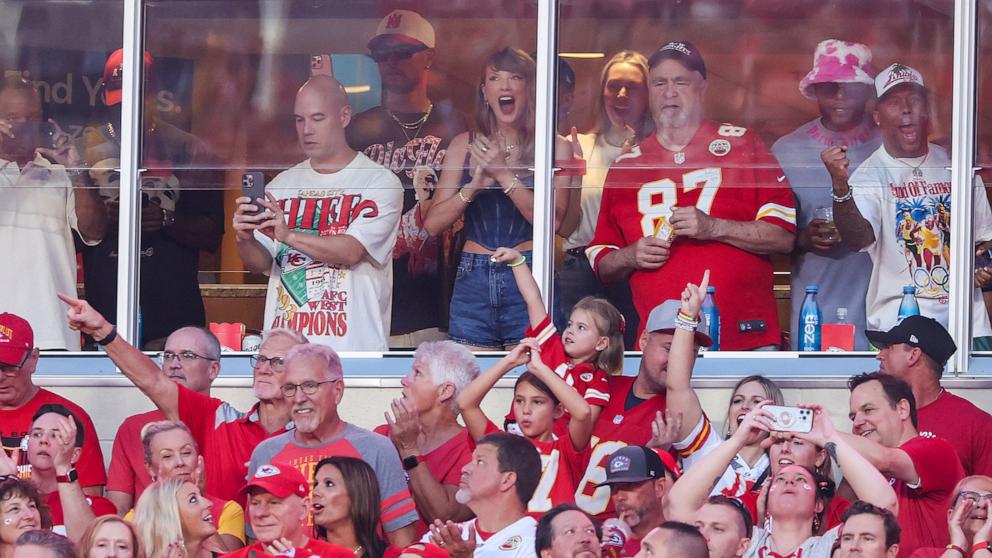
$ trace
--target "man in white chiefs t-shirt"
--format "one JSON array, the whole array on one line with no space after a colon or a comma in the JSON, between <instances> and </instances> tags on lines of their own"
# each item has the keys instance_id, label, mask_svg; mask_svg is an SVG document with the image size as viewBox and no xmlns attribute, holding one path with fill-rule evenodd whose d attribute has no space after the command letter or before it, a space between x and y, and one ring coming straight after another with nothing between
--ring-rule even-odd
<instances>
[{"instance_id":1,"label":"man in white chiefs t-shirt","mask_svg":"<svg viewBox=\"0 0 992 558\"><path fill-rule=\"evenodd\" d=\"M308 159L279 174L267 187L265 201L240 196L233 220L239 254L250 271L270 274L263 328L287 327L304 333L312 342L329 345L338 351L386 350L390 324L392 289L392 257L403 203L403 190L395 174L347 146L344 131L351 118L351 108L341 84L329 76L313 76L298 91L294 111L299 142ZM251 215L256 209L263 209L257 217Z\"/></svg>"},{"instance_id":2,"label":"man in white chiefs t-shirt","mask_svg":"<svg viewBox=\"0 0 992 558\"><path fill-rule=\"evenodd\" d=\"M843 240L850 249L868 252L873 264L866 300L867 326L869 330L887 330L896 324L904 285L914 286L922 315L934 318L947 328L950 263L951 176L949 157L944 149L928 142L928 95L920 72L902 64L892 64L875 78L877 98L874 118L881 132L883 143L849 178L846 146L836 146L825 149L821 156L832 178L834 219ZM986 196L982 193L975 196L973 224L976 243L992 240L992 216ZM975 288L973 294L973 337L992 335L980 290Z\"/></svg>"}]
</instances>

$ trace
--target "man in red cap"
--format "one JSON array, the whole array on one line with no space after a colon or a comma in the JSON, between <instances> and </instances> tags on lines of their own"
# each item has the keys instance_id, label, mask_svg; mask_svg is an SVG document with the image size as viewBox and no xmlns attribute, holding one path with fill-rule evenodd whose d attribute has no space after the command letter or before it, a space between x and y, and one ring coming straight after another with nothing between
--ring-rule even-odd
<instances>
[{"instance_id":1,"label":"man in red cap","mask_svg":"<svg viewBox=\"0 0 992 558\"><path fill-rule=\"evenodd\" d=\"M272 463L259 467L245 489L248 495L248 520L257 542L225 556L234 558L271 555L289 555L298 558L319 557L342 558L354 558L355 554L351 550L308 537L306 528L309 503L309 487L303 475L294 466Z\"/></svg>"},{"instance_id":2,"label":"man in red cap","mask_svg":"<svg viewBox=\"0 0 992 558\"><path fill-rule=\"evenodd\" d=\"M28 463L25 438L31 429L32 418L42 405L57 404L65 406L83 425L84 434L81 453L78 463L78 480L86 493L100 495L106 478L99 441L93 422L81 407L58 395L33 384L32 377L37 365L40 351L34 345L34 333L29 323L21 317L10 313L2 313L0 317L0 438L4 451L10 454L17 453L18 476L30 479L32 466Z\"/></svg>"}]
</instances>

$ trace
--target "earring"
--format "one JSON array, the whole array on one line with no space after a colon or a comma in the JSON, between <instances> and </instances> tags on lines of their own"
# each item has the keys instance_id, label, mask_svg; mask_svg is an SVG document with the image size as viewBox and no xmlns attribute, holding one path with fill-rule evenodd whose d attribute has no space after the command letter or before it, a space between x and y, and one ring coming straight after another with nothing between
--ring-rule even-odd
<instances>
[{"instance_id":1,"label":"earring","mask_svg":"<svg viewBox=\"0 0 992 558\"><path fill-rule=\"evenodd\" d=\"M821 524L821 523L820 519L818 515L814 515L813 522L813 534L815 535L819 532Z\"/></svg>"}]
</instances>

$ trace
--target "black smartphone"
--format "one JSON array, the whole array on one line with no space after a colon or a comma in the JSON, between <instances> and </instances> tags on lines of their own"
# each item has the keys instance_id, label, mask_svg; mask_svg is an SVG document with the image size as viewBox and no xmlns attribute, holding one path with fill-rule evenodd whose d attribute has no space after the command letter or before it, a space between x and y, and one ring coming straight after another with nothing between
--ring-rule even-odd
<instances>
[{"instance_id":1,"label":"black smartphone","mask_svg":"<svg viewBox=\"0 0 992 558\"><path fill-rule=\"evenodd\" d=\"M257 216L265 209L258 203L258 199L265 199L265 180L262 172L254 171L244 173L242 180L242 191L243 195L250 198L252 203L259 208L255 211L247 214L251 216Z\"/></svg>"}]
</instances>

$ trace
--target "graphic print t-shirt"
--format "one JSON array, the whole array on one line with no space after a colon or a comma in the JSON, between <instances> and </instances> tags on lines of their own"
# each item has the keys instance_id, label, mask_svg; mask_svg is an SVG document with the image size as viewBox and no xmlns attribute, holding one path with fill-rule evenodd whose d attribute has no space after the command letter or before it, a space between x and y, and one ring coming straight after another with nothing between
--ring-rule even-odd
<instances>
[{"instance_id":1,"label":"graphic print t-shirt","mask_svg":"<svg viewBox=\"0 0 992 558\"><path fill-rule=\"evenodd\" d=\"M896 324L903 286L913 285L922 315L936 319L946 328L948 324L948 309L950 256L951 182L949 159L945 149L929 143L929 152L925 159L910 161L891 157L882 146L853 173L850 182L858 209L874 230L875 242L863 249L871 257L873 264L866 301L867 329L886 331ZM982 191L975 199L973 224L975 242L992 239L992 216L987 199ZM976 288L973 292L973 337L992 335L980 290ZM922 176L914 177L914 168L918 164Z\"/></svg>"},{"instance_id":2,"label":"graphic print t-shirt","mask_svg":"<svg viewBox=\"0 0 992 558\"><path fill-rule=\"evenodd\" d=\"M307 160L280 174L266 187L266 191L276 197L292 230L323 237L346 234L357 240L365 249L367 256L357 264L350 266L321 262L288 245L277 242L257 232L255 237L273 254L273 265L269 281L264 322L265 328L288 327L302 332L314 343L324 343L339 351L386 350L390 321L392 286L391 257L396 238L402 204L402 188L394 175L359 152L346 167L334 173L324 174L314 171Z\"/></svg>"}]
</instances>

